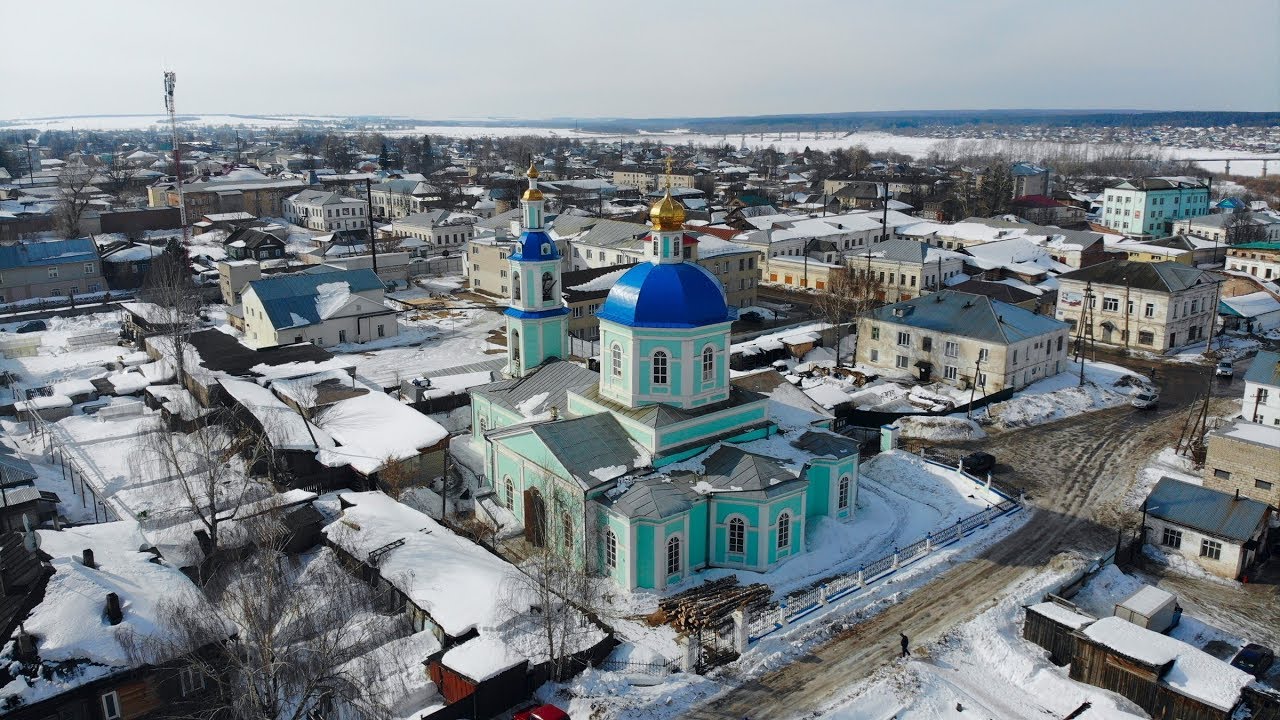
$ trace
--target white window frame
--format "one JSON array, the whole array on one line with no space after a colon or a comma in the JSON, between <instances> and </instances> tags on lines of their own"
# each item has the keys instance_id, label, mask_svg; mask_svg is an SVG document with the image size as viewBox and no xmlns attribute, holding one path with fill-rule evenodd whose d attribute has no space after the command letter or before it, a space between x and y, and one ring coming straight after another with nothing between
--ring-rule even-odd
<instances>
[{"instance_id":1,"label":"white window frame","mask_svg":"<svg viewBox=\"0 0 1280 720\"><path fill-rule=\"evenodd\" d=\"M115 690L100 695L100 705L104 720L122 720L123 716L121 711L118 694Z\"/></svg>"}]
</instances>

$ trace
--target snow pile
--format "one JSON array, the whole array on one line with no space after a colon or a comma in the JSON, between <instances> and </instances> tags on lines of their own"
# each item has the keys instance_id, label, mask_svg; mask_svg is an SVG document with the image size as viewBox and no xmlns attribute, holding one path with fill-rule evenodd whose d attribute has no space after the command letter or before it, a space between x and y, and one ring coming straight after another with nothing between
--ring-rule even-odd
<instances>
[{"instance_id":1,"label":"snow pile","mask_svg":"<svg viewBox=\"0 0 1280 720\"><path fill-rule=\"evenodd\" d=\"M303 450L334 447L334 442L324 430L309 422L269 390L251 382L240 380L224 379L219 383L227 393L259 422L273 448L277 450Z\"/></svg>"},{"instance_id":2,"label":"snow pile","mask_svg":"<svg viewBox=\"0 0 1280 720\"><path fill-rule=\"evenodd\" d=\"M1079 362L1069 362L1064 372L1038 381L1019 391L1009 400L990 405L978 412L983 422L1001 428L1011 428L1035 426L1092 411L1124 405L1129 402L1134 389L1148 384L1147 379L1120 366L1105 363L1085 362L1085 384L1079 385Z\"/></svg>"},{"instance_id":3,"label":"snow pile","mask_svg":"<svg viewBox=\"0 0 1280 720\"><path fill-rule=\"evenodd\" d=\"M538 409L549 397L549 392L543 392L534 395L516 405L515 408L520 415L530 420L543 419Z\"/></svg>"},{"instance_id":4,"label":"snow pile","mask_svg":"<svg viewBox=\"0 0 1280 720\"><path fill-rule=\"evenodd\" d=\"M900 431L900 437L929 440L939 442L948 442L984 439L988 436L975 421L966 418L950 416L929 416L922 415L904 417L898 420L896 424Z\"/></svg>"},{"instance_id":5,"label":"snow pile","mask_svg":"<svg viewBox=\"0 0 1280 720\"><path fill-rule=\"evenodd\" d=\"M345 280L316 285L316 310L319 318L326 319L330 317L344 306L350 298L350 286Z\"/></svg>"},{"instance_id":6,"label":"snow pile","mask_svg":"<svg viewBox=\"0 0 1280 720\"><path fill-rule=\"evenodd\" d=\"M1174 663L1162 679L1170 687L1219 709L1230 710L1239 699L1240 691L1254 679L1251 675L1183 642L1135 625L1118 617L1105 617L1084 629L1084 634L1092 640L1126 657L1157 667Z\"/></svg>"}]
</instances>

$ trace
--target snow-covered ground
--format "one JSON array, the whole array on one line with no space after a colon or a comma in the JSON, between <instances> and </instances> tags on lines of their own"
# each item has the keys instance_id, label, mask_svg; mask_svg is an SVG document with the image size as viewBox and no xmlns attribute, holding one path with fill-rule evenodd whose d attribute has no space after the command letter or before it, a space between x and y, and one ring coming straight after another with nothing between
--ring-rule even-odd
<instances>
[{"instance_id":1,"label":"snow-covered ground","mask_svg":"<svg viewBox=\"0 0 1280 720\"><path fill-rule=\"evenodd\" d=\"M1034 426L1088 412L1128 404L1134 388L1150 383L1149 379L1120 366L1107 363L1086 361L1083 386L1079 383L1080 363L1071 360L1064 372L1037 382L1016 393L1010 400L992 404L973 413L980 423L1003 429Z\"/></svg>"},{"instance_id":2,"label":"snow-covered ground","mask_svg":"<svg viewBox=\"0 0 1280 720\"><path fill-rule=\"evenodd\" d=\"M400 328L397 336L360 344L335 345L331 350L340 356L353 361L360 376L382 387L388 387L441 370L498 358L504 349L489 342L490 333L506 326L503 316L489 309L459 303L448 310L404 315L399 318Z\"/></svg>"},{"instance_id":3,"label":"snow-covered ground","mask_svg":"<svg viewBox=\"0 0 1280 720\"><path fill-rule=\"evenodd\" d=\"M1046 651L1021 637L1024 604L1039 602L1046 592L1051 592L1082 563L1065 555L1058 571L1031 576L992 608L928 647L914 649L912 658L885 668L867 681L851 685L846 694L820 717L830 720L879 720L892 717L901 720L978 717L991 720L1021 720L1032 717L1064 717L1087 702L1092 706L1079 717L1094 720L1125 720L1149 717L1129 701L1113 693L1068 679L1068 668L1050 664ZM1108 564L1070 600L1095 617L1107 617L1113 614L1115 604L1131 596L1143 583ZM1201 650L1215 640L1237 648L1246 641L1186 614L1170 635Z\"/></svg>"},{"instance_id":4,"label":"snow-covered ground","mask_svg":"<svg viewBox=\"0 0 1280 720\"><path fill-rule=\"evenodd\" d=\"M1224 334L1213 338L1213 357L1206 355L1207 346L1206 342L1200 342L1180 348L1176 352L1164 355L1141 353L1142 356L1157 358L1169 362L1192 364L1207 364L1216 362L1216 358L1237 359L1257 350L1261 346L1261 342L1253 337L1228 334Z\"/></svg>"}]
</instances>

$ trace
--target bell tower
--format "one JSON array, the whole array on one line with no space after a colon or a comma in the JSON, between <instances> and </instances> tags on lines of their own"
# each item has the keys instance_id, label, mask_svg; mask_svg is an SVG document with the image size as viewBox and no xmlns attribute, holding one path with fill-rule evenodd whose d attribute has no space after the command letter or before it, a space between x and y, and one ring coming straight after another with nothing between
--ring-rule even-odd
<instances>
[{"instance_id":1,"label":"bell tower","mask_svg":"<svg viewBox=\"0 0 1280 720\"><path fill-rule=\"evenodd\" d=\"M506 375L518 378L550 358L566 358L568 353L567 318L570 310L564 306L560 285L561 259L557 246L544 227L544 198L537 186L538 171L532 163L527 171L528 187L521 197L523 231L509 259L509 306L505 313L507 320L508 361Z\"/></svg>"}]
</instances>

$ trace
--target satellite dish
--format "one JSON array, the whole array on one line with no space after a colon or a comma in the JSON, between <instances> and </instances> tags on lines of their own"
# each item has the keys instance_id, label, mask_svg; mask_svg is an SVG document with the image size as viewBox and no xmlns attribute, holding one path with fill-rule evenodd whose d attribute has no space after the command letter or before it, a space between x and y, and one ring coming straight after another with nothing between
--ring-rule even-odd
<instances>
[{"instance_id":1,"label":"satellite dish","mask_svg":"<svg viewBox=\"0 0 1280 720\"><path fill-rule=\"evenodd\" d=\"M24 546L28 552L33 554L38 551L41 545L40 535L31 527L29 516L24 513L23 518L24 533L23 538Z\"/></svg>"}]
</instances>

